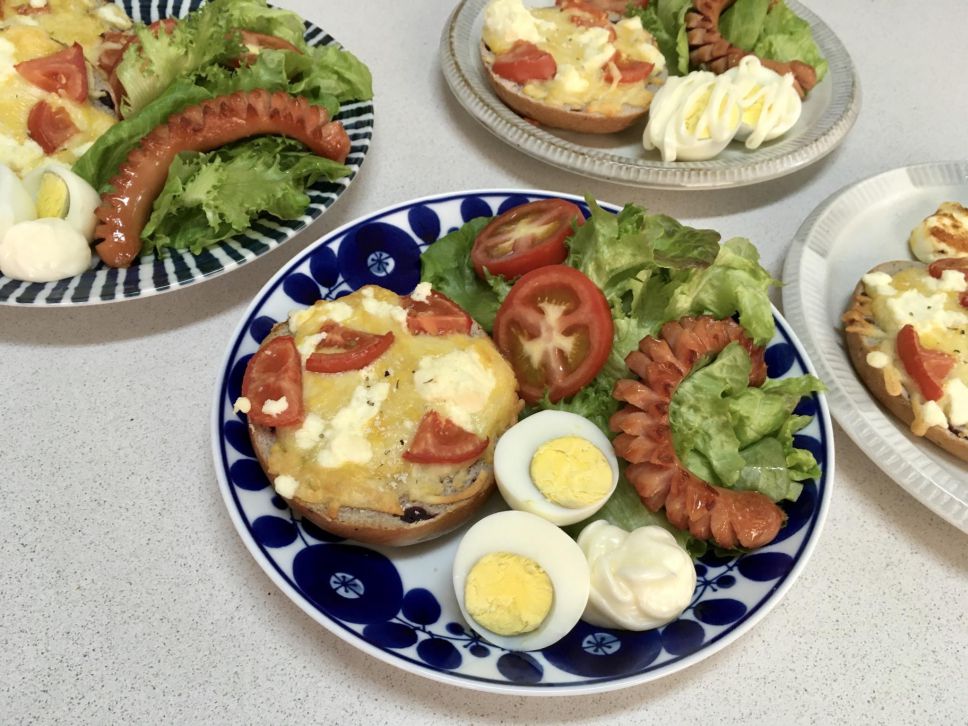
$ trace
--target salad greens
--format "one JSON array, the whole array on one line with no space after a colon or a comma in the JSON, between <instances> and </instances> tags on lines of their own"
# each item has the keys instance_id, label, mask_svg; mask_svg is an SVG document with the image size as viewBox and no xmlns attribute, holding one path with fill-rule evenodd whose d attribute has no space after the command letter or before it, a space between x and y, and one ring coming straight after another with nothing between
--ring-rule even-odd
<instances>
[{"instance_id":1,"label":"salad greens","mask_svg":"<svg viewBox=\"0 0 968 726\"><path fill-rule=\"evenodd\" d=\"M724 38L737 47L749 50L762 58L784 62L799 60L815 67L818 83L827 72L828 66L812 36L809 23L798 16L781 0L737 0L720 16L719 29ZM644 28L655 37L658 47L665 57L671 73L681 75L689 72L689 53L684 16L692 4L692 0L652 0L644 9L636 4L627 8L627 15L640 17Z\"/></svg>"},{"instance_id":2,"label":"salad greens","mask_svg":"<svg viewBox=\"0 0 968 726\"><path fill-rule=\"evenodd\" d=\"M170 32L142 27L136 31L140 42L130 44L117 70L128 98L123 108L125 118L102 135L75 164L73 169L99 191L105 191L121 164L145 136L175 113L207 100L241 91L262 89L304 96L310 103L324 107L333 117L344 102L372 98L372 82L368 68L350 53L335 46L308 46L303 38L303 22L296 14L268 6L264 0L213 0L174 25ZM263 210L286 220L300 216L309 202L304 188L321 178L336 180L350 172L345 166L316 156L300 144L256 138L205 155L187 151L176 160L142 237L145 252L170 247L197 250L246 228ZM301 52L263 49L252 63L231 68L231 61L247 51L236 31L241 28L278 37L295 45ZM188 214L185 219L163 221L164 210L174 215ZM178 199L188 188L191 199Z\"/></svg>"},{"instance_id":3,"label":"salad greens","mask_svg":"<svg viewBox=\"0 0 968 726\"><path fill-rule=\"evenodd\" d=\"M707 314L720 318L736 315L752 339L761 346L773 338L775 327L767 290L777 282L760 266L758 252L749 241L738 237L721 244L717 231L690 228L667 216L652 214L631 203L615 215L605 211L588 197L589 217L568 239L569 254L565 262L586 274L603 292L611 307L615 332L610 357L596 378L571 398L554 403L546 398L523 413L549 408L570 411L590 419L609 435L608 420L620 405L611 395L616 380L629 375L624 359L646 335L657 335L664 323L686 316ZM761 491L775 501L797 498L802 480L819 475L813 455L793 445L793 434L810 420L792 413L801 396L823 389L819 381L811 376L767 381L761 388L748 388L750 358L740 346L733 344L683 382L674 397L669 413L678 455L689 469L705 480L723 486ZM479 279L469 259L474 238L490 219L478 218L449 234L422 253L422 278L466 310L488 331L511 284L499 278ZM594 519L605 518L627 529L660 523L696 556L703 552L706 544L670 526L662 513L648 511L623 476L614 495ZM576 534L587 521L568 529Z\"/></svg>"}]
</instances>

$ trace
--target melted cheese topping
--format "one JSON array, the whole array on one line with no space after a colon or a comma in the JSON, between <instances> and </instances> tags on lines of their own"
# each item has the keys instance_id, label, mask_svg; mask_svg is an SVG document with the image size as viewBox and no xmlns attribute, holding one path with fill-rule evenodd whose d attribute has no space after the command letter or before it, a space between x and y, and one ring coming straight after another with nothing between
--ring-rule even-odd
<instances>
[{"instance_id":1,"label":"melted cheese topping","mask_svg":"<svg viewBox=\"0 0 968 726\"><path fill-rule=\"evenodd\" d=\"M76 42L80 43L89 62L96 63L101 47L101 33L117 26L116 22L109 22L98 11L106 4L98 0L49 0L50 12L19 16L15 8L28 3L0 0L3 20L0 24L0 163L6 164L21 175L46 159L41 148L28 136L27 121L30 111L38 101L44 100L54 108L64 108L79 131L50 157L71 165L100 136L117 121L112 113L89 102L78 103L55 93L49 93L28 82L13 68L16 63L57 53Z\"/></svg>"},{"instance_id":2,"label":"melted cheese topping","mask_svg":"<svg viewBox=\"0 0 968 726\"><path fill-rule=\"evenodd\" d=\"M485 43L496 55L505 52L518 40L527 40L554 57L557 67L556 76L550 80L529 82L523 86L522 92L532 98L553 105L607 115L617 115L630 106L645 108L651 103L653 92L643 83L621 83L605 80L605 71L617 51L631 59L654 64L653 77L665 68L665 59L656 47L651 34L644 30L639 18L626 18L613 25L614 39L608 29L601 27L580 27L571 21L571 14L556 7L533 9L526 9L520 0L492 0L485 12L485 23L482 35Z\"/></svg>"},{"instance_id":3,"label":"melted cheese topping","mask_svg":"<svg viewBox=\"0 0 968 726\"><path fill-rule=\"evenodd\" d=\"M335 302L320 301L310 308L290 315L289 326L305 361L307 342L315 339L322 324L337 317L342 325L374 334L394 333L394 345L363 370L320 375L303 370L303 401L307 414L301 426L276 428L277 438L268 461L272 476L287 475L298 483L293 495L306 502L323 505L333 517L343 505L402 515L404 501L441 503L470 495L467 464L416 465L402 459L424 414L433 409L490 442L483 459L491 462L497 437L515 420L519 405L513 371L488 337L456 334L440 336L410 334L396 293L370 285Z\"/></svg>"},{"instance_id":4,"label":"melted cheese topping","mask_svg":"<svg viewBox=\"0 0 968 726\"><path fill-rule=\"evenodd\" d=\"M962 273L946 269L940 279L929 276L926 267L909 267L892 276L880 272L867 274L863 279L865 290L872 300L872 311L878 334L867 360L873 357L888 377L897 378L909 395L915 415L912 431L921 436L932 426L963 427L968 424L968 310L960 303L959 296L968 290L968 282ZM937 402L926 401L898 358L896 347L896 334L907 324L912 324L918 333L922 347L945 352L955 358L955 365L942 384L944 395Z\"/></svg>"}]
</instances>

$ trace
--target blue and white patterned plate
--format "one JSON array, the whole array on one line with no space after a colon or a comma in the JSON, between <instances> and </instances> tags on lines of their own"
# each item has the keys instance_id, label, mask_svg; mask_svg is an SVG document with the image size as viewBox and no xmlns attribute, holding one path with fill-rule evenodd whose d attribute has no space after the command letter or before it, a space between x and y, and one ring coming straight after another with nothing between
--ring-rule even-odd
<instances>
[{"instance_id":1,"label":"blue and white patterned plate","mask_svg":"<svg viewBox=\"0 0 968 726\"><path fill-rule=\"evenodd\" d=\"M40 306L82 305L114 302L163 293L206 280L238 268L284 243L324 213L348 187L359 171L369 147L373 131L374 116L372 100L345 104L335 118L342 121L351 140L351 150L345 163L350 169L349 175L334 182L321 180L308 189L310 205L299 219L282 221L268 215L258 218L246 232L207 248L197 255L173 249L160 259L153 254L142 257L128 269L113 269L98 260L93 268L79 275L50 283L31 283L15 280L0 274L0 304ZM123 0L118 2L135 21L149 23L164 17L181 17L203 4L201 0ZM338 45L337 41L319 27L304 20L306 41L311 45Z\"/></svg>"},{"instance_id":2,"label":"blue and white patterned plate","mask_svg":"<svg viewBox=\"0 0 968 726\"><path fill-rule=\"evenodd\" d=\"M213 454L220 487L229 513L249 551L281 590L315 620L344 640L388 663L433 679L468 688L505 693L556 695L597 692L638 684L664 676L707 657L745 633L781 599L804 566L818 538L830 500L834 459L831 426L825 398L815 395L802 401L798 412L816 415L814 421L796 437L798 445L812 451L823 469L819 481L807 481L797 503L783 506L790 519L776 541L756 552L727 560L709 555L696 563L698 582L692 603L679 619L662 628L639 633L605 629L579 623L570 634L553 646L530 653L508 652L481 640L462 620L451 585L451 562L459 539L470 524L443 538L407 548L370 547L338 539L297 518L273 491L254 456L244 420L232 411L247 362L274 323L319 299L333 299L366 284L379 284L401 293L410 292L419 279L419 254L431 243L474 217L493 215L531 199L561 196L585 207L581 198L538 191L492 191L461 192L423 198L379 211L328 234L291 261L269 281L244 314L222 364L213 407ZM770 377L800 375L813 370L799 343L779 314L775 314L778 332L765 353ZM497 493L482 514L505 508Z\"/></svg>"}]
</instances>

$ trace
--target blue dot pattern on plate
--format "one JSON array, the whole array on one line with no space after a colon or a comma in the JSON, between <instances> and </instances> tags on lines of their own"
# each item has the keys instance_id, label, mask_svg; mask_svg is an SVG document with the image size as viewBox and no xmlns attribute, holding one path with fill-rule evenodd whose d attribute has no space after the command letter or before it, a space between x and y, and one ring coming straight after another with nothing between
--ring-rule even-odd
<instances>
[{"instance_id":1,"label":"blue dot pattern on plate","mask_svg":"<svg viewBox=\"0 0 968 726\"><path fill-rule=\"evenodd\" d=\"M739 557L721 557L711 550L696 563L697 583L692 602L680 618L658 629L637 633L579 624L559 642L540 651L524 653L493 646L462 622L449 582L449 569L440 587L418 563L395 559L390 549L381 551L346 542L293 515L272 488L253 456L243 419L230 409L240 390L246 362L269 330L291 310L319 299L334 299L364 284L377 284L407 294L419 279L419 254L428 243L475 217L503 212L538 195L503 193L491 195L456 194L401 206L363 220L321 241L292 260L288 273L255 306L230 359L223 380L223 410L220 417L222 464L231 497L246 524L245 532L260 548L269 563L321 619L381 651L388 659L482 683L511 684L526 687L564 687L658 674L681 659L697 654L748 623L789 576L815 530L822 501L827 498L826 475L818 481L806 481L799 501L781 503L788 521L772 545ZM801 375L806 367L785 327L781 324L765 355L770 377ZM828 433L815 421L796 435L796 444L811 451L825 472ZM802 399L796 412L813 416L819 411L817 395ZM587 213L583 200L575 202Z\"/></svg>"}]
</instances>

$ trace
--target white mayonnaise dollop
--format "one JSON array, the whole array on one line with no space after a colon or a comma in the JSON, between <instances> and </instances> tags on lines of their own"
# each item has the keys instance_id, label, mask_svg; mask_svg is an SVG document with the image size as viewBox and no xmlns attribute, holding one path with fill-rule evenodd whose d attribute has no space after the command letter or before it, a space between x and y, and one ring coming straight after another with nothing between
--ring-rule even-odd
<instances>
[{"instance_id":1,"label":"white mayonnaise dollop","mask_svg":"<svg viewBox=\"0 0 968 726\"><path fill-rule=\"evenodd\" d=\"M694 565L688 553L678 545L670 533L659 526L641 527L630 533L599 519L585 527L577 540L588 561L591 578L590 596L582 619L592 625L638 631L659 627L677 618L689 604L695 590L696 576Z\"/></svg>"},{"instance_id":2,"label":"white mayonnaise dollop","mask_svg":"<svg viewBox=\"0 0 968 726\"><path fill-rule=\"evenodd\" d=\"M0 270L5 275L14 279L36 282L49 282L76 275L89 269L92 258L89 242L63 218L44 218L20 222L10 227L0 241Z\"/></svg>"}]
</instances>

